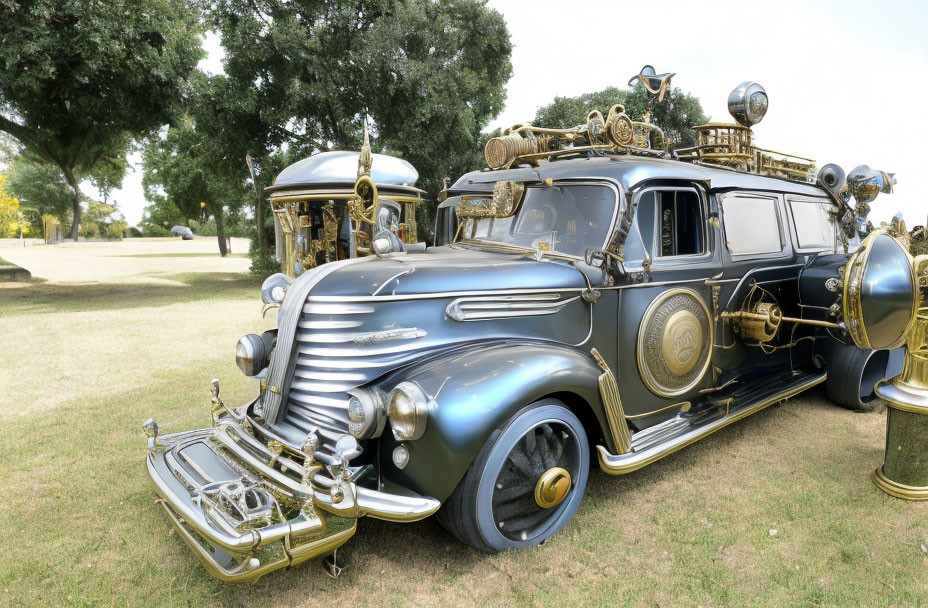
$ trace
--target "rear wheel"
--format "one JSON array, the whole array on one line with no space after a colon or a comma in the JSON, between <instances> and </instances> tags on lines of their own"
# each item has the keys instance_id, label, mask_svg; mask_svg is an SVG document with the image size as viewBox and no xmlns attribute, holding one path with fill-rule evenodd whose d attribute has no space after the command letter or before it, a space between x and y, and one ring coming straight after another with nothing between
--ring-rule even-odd
<instances>
[{"instance_id":1,"label":"rear wheel","mask_svg":"<svg viewBox=\"0 0 928 608\"><path fill-rule=\"evenodd\" d=\"M484 552L496 552L511 548L521 548L539 544L563 528L576 511L582 499L589 473L590 455L587 438L579 419L558 400L548 399L524 408L491 436L439 514L439 519L445 528L462 541Z\"/></svg>"},{"instance_id":2,"label":"rear wheel","mask_svg":"<svg viewBox=\"0 0 928 608\"><path fill-rule=\"evenodd\" d=\"M847 409L860 412L873 412L880 406L880 401L876 398L874 387L877 382L886 377L890 351L861 349L850 345L839 345L828 357L826 367L827 374L826 391L831 400Z\"/></svg>"}]
</instances>

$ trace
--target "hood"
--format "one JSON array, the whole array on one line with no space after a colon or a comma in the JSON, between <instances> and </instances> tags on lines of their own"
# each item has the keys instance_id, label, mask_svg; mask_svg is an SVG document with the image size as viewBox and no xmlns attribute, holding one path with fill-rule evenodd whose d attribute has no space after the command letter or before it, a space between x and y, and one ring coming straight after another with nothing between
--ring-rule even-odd
<instances>
[{"instance_id":1,"label":"hood","mask_svg":"<svg viewBox=\"0 0 928 608\"><path fill-rule=\"evenodd\" d=\"M374 256L359 259L354 263L343 266L325 276L312 290L312 296L380 296L430 294L471 291L582 288L586 286L581 272L567 263L511 253L490 252L456 246L430 248L422 253L399 254L379 259Z\"/></svg>"}]
</instances>

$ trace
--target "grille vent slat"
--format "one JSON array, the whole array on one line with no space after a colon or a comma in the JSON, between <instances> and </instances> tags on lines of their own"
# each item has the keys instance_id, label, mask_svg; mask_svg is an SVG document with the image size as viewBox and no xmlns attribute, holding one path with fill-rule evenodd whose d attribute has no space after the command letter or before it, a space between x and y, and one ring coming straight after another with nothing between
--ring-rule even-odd
<instances>
[{"instance_id":1,"label":"grille vent slat","mask_svg":"<svg viewBox=\"0 0 928 608\"><path fill-rule=\"evenodd\" d=\"M347 391L368 383L399 364L417 357L422 349L429 347L424 329L392 326L383 327L383 316L373 314L377 305L366 303L321 303L306 302L298 322L296 364L279 426L292 432L307 433L312 426L318 427L324 450L330 451L335 441L348 431L347 407L350 396Z\"/></svg>"}]
</instances>

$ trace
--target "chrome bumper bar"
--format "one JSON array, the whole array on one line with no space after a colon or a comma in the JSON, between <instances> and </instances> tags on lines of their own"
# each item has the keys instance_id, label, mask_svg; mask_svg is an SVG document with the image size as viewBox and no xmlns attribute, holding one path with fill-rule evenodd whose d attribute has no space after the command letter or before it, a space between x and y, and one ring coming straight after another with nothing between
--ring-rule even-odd
<instances>
[{"instance_id":1,"label":"chrome bumper bar","mask_svg":"<svg viewBox=\"0 0 928 608\"><path fill-rule=\"evenodd\" d=\"M175 527L209 572L221 580L253 582L269 572L329 553L349 539L355 531L357 517L364 516L399 522L416 521L434 513L441 506L438 500L409 493L397 494L376 491L343 482L341 501L333 501L330 489L334 481L318 473L306 484L302 463L281 454L275 454L242 428L240 420L224 416L216 427L149 438L147 469L150 479Z\"/></svg>"}]
</instances>

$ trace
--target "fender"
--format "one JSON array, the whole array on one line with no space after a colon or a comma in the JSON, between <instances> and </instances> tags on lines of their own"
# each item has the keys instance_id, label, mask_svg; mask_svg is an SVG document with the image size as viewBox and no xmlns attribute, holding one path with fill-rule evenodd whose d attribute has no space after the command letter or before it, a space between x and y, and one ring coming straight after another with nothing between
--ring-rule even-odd
<instances>
[{"instance_id":1,"label":"fender","mask_svg":"<svg viewBox=\"0 0 928 608\"><path fill-rule=\"evenodd\" d=\"M424 434L418 440L403 442L409 451L409 462L402 471L393 464L392 453L397 444L390 430L386 429L379 439L380 466L383 477L422 494L444 501L455 488L487 440L518 410L546 396L556 393L570 393L586 402L593 415L579 413L581 420L597 421L599 429L586 429L593 440L608 429L598 387L598 377L602 372L591 355L570 347L548 343L526 342L515 343L509 342L447 353L419 366L406 368L383 383L381 387L388 391L401 381L410 380L419 384L432 401Z\"/></svg>"}]
</instances>

